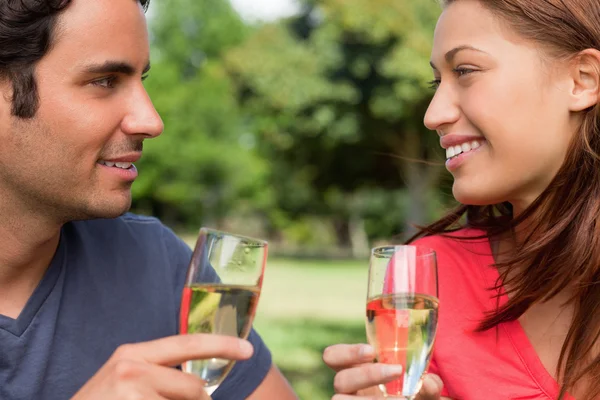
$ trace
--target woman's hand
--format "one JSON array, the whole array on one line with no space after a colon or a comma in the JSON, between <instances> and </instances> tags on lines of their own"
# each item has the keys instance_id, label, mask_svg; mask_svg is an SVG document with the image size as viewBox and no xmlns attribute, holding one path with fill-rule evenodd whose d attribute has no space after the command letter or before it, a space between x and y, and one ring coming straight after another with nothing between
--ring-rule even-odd
<instances>
[{"instance_id":1,"label":"woman's hand","mask_svg":"<svg viewBox=\"0 0 600 400\"><path fill-rule=\"evenodd\" d=\"M382 398L383 394L378 385L387 383L399 378L403 372L401 366L374 363L375 355L373 348L369 345L361 344L354 345L338 344L326 348L323 355L324 362L335 371L334 388L336 394L332 400L364 400ZM424 378L422 387L416 400L440 400L443 383L437 375L427 374Z\"/></svg>"}]
</instances>

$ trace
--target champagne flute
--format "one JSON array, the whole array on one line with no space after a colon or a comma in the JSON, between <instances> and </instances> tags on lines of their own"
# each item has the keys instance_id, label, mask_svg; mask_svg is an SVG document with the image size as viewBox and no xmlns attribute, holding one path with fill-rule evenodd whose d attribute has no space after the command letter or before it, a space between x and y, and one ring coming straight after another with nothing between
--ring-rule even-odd
<instances>
[{"instance_id":1,"label":"champagne flute","mask_svg":"<svg viewBox=\"0 0 600 400\"><path fill-rule=\"evenodd\" d=\"M421 388L423 376L428 367L436 333L438 317L438 290L436 257L435 252L428 248L417 246L384 246L372 249L369 270L366 317L366 329L368 341L375 348L377 362L388 364L403 365L403 375L398 379L384 385L379 386L385 396L403 396L410 400L415 398Z\"/></svg>"},{"instance_id":2,"label":"champagne flute","mask_svg":"<svg viewBox=\"0 0 600 400\"><path fill-rule=\"evenodd\" d=\"M250 332L261 290L268 249L267 241L227 233L207 228L201 228L189 267L183 292L180 317L180 334L202 333L234 336L246 339ZM184 363L181 368L186 372L195 374L205 381L205 389L209 395L215 391L233 367L236 361L216 358L204 360L192 360ZM218 282L210 283L206 282L207 272L212 267L218 276Z\"/></svg>"}]
</instances>

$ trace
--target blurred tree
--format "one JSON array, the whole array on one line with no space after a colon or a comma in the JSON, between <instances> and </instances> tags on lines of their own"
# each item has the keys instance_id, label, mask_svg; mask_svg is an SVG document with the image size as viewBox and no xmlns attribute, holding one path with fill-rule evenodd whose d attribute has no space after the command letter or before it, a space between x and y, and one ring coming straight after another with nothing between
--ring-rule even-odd
<instances>
[{"instance_id":1,"label":"blurred tree","mask_svg":"<svg viewBox=\"0 0 600 400\"><path fill-rule=\"evenodd\" d=\"M306 0L303 13L297 17L261 27L240 46L226 53L226 67L236 79L246 116L251 116L252 128L260 134L260 149L274 164L270 179L276 193L279 208L292 217L308 213L331 215L340 243L364 249L365 245L364 228L372 239L413 231L410 223L424 223L427 219L430 200L443 168L429 165L442 161L436 136L422 128L422 118L432 93L425 83L432 78L429 61L432 33L440 9L434 0L353 0ZM375 215L380 224L372 223Z\"/></svg>"},{"instance_id":2,"label":"blurred tree","mask_svg":"<svg viewBox=\"0 0 600 400\"><path fill-rule=\"evenodd\" d=\"M184 224L197 228L199 224L220 225L220 220L233 211L239 213L258 207L267 207L272 199L266 183L269 164L257 154L255 134L246 127L240 113L235 90L220 60L223 53L234 46L240 45L248 33L248 29L226 0L163 0L153 3L150 20L152 55L152 73L146 87L165 123L164 135L145 144L144 156L140 162L140 176L133 188L134 208L147 211L173 225Z\"/></svg>"}]
</instances>

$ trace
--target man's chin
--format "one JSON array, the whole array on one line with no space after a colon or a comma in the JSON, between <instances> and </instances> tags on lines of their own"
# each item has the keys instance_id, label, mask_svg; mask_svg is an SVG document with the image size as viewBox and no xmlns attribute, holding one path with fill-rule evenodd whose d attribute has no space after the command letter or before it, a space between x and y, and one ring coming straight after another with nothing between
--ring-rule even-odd
<instances>
[{"instance_id":1,"label":"man's chin","mask_svg":"<svg viewBox=\"0 0 600 400\"><path fill-rule=\"evenodd\" d=\"M131 196L126 199L121 199L121 201L116 201L100 203L96 203L90 206L73 216L72 220L80 220L103 219L110 219L119 217L128 212L131 206Z\"/></svg>"}]
</instances>

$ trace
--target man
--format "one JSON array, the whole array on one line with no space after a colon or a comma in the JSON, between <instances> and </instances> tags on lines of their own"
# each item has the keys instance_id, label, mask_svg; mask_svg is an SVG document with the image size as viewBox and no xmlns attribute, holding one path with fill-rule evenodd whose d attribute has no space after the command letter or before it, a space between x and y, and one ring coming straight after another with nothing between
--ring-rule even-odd
<instances>
[{"instance_id":1,"label":"man","mask_svg":"<svg viewBox=\"0 0 600 400\"><path fill-rule=\"evenodd\" d=\"M149 68L149 48L144 10L147 0L0 0L0 399L68 399L209 399L199 378L172 368L187 360L218 357L241 360L213 395L214 399L296 399L288 384L271 362L270 353L254 331L247 342L236 338L205 335L177 336L178 306L191 250L155 219L126 214L131 202L130 188L137 174L134 164L141 156L143 140L159 136L164 127L141 82ZM214 271L206 270L206 280L214 279Z\"/></svg>"}]
</instances>

